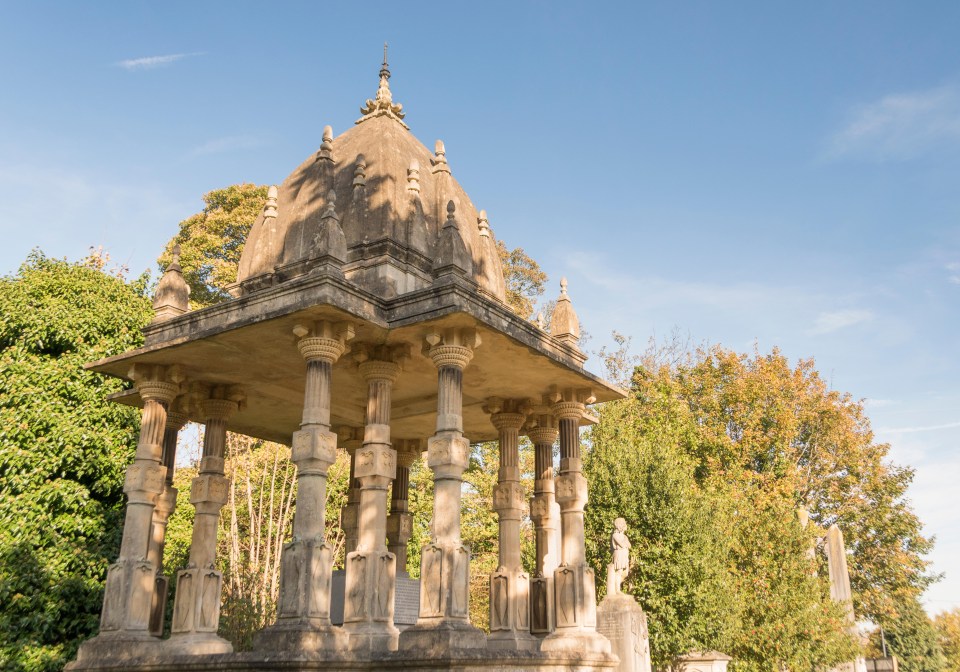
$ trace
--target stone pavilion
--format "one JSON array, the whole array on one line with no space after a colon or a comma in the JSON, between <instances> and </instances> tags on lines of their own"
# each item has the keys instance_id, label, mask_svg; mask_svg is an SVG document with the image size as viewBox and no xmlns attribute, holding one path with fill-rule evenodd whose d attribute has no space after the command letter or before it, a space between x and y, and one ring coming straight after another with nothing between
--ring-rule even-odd
<instances>
[{"instance_id":1,"label":"stone pavilion","mask_svg":"<svg viewBox=\"0 0 960 672\"><path fill-rule=\"evenodd\" d=\"M389 87L390 74L385 57L376 96L366 102L355 125L339 136L324 127L321 145L278 187L270 187L268 200L247 238L231 300L192 312L179 264L175 259L159 282L144 347L90 364L97 371L133 382L115 401L143 407L141 436L124 484L128 499L120 553L107 576L99 635L84 643L69 669L190 670L600 670L617 666L608 640L596 632L595 578L585 559L584 513L589 487L581 471L579 428L594 419L588 405L623 397L622 391L584 370L585 354L578 348L579 324L564 282L547 330L514 314L506 304L504 279L490 222L454 178L442 141L430 152L410 131ZM252 651L238 652L217 634L223 577L216 567L217 520L230 488L223 469L227 430L289 445L298 485L292 540L283 548L277 620L257 634ZM499 470L492 505L499 518L499 567L489 578L491 632L485 634L468 620L470 551L460 540L461 481L474 441L499 441ZM400 632L394 620L398 574L403 576L412 521L407 505L409 467L424 452L436 493L430 541L422 550L417 622ZM324 539L327 473L340 449L352 459L350 502L341 513L347 547L341 625L331 622L332 551ZM205 424L203 451L188 502L178 502L172 479L178 433L187 421ZM196 507L188 566L170 577L162 565L165 525L175 505ZM527 500L536 536L536 565L528 575L520 560L520 526ZM523 492L518 463L518 441L523 434L535 445L535 492ZM163 640L165 607L172 583L176 586L169 638Z\"/></svg>"}]
</instances>

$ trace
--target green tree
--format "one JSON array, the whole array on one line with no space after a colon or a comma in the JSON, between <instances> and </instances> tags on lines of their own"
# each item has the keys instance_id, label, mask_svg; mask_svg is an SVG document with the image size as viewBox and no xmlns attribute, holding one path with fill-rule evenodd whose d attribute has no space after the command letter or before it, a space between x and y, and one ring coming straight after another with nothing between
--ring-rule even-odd
<instances>
[{"instance_id":1,"label":"green tree","mask_svg":"<svg viewBox=\"0 0 960 672\"><path fill-rule=\"evenodd\" d=\"M937 630L916 598L896 603L896 614L893 618L888 617L879 623L884 627L887 649L898 659L899 669L903 672L940 672L947 669L948 662L941 647L941 639Z\"/></svg>"},{"instance_id":2,"label":"green tree","mask_svg":"<svg viewBox=\"0 0 960 672\"><path fill-rule=\"evenodd\" d=\"M536 303L543 294L548 277L536 261L527 255L522 248L508 249L502 240L497 240L497 250L501 260L506 288L506 296L508 304L514 312L525 319L532 319Z\"/></svg>"},{"instance_id":3,"label":"green tree","mask_svg":"<svg viewBox=\"0 0 960 672\"><path fill-rule=\"evenodd\" d=\"M83 369L85 363L125 351L142 343L141 328L153 314L145 293L145 276L130 284L121 277L104 273L105 257L95 254L79 264L48 258L34 251L15 275L0 279L0 604L0 667L6 670L58 670L75 655L78 644L97 630L106 570L118 551L124 499L122 489L125 469L132 457L139 428L139 414L135 409L106 401L106 396L123 388L122 382Z\"/></svg>"},{"instance_id":4,"label":"green tree","mask_svg":"<svg viewBox=\"0 0 960 672\"><path fill-rule=\"evenodd\" d=\"M198 308L220 302L230 297L225 288L236 281L239 262L247 235L266 202L268 187L245 183L214 190L204 195L204 210L180 222L179 231L168 243L158 261L162 270L170 263L174 246L179 244L181 249L181 264L185 279L191 290L191 307Z\"/></svg>"},{"instance_id":5,"label":"green tree","mask_svg":"<svg viewBox=\"0 0 960 672\"><path fill-rule=\"evenodd\" d=\"M934 619L934 623L939 639L940 645L945 657L946 663L945 671L950 672L960 672L960 607L952 610L940 613Z\"/></svg>"}]
</instances>

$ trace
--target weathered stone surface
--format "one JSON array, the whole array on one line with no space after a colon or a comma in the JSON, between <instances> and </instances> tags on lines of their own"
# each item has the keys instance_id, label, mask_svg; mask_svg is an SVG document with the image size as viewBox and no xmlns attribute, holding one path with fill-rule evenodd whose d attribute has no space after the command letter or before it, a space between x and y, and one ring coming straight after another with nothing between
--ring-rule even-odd
<instances>
[{"instance_id":1,"label":"weathered stone surface","mask_svg":"<svg viewBox=\"0 0 960 672\"><path fill-rule=\"evenodd\" d=\"M615 593L606 596L597 609L597 631L611 642L612 652L619 657L620 661L616 669L620 672L651 672L650 650L646 616L638 603L630 596L623 593Z\"/></svg>"}]
</instances>

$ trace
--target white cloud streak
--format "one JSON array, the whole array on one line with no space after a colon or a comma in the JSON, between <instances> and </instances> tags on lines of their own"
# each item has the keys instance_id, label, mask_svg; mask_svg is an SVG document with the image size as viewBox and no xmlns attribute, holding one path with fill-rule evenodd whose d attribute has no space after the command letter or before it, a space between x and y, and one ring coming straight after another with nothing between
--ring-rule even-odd
<instances>
[{"instance_id":1,"label":"white cloud streak","mask_svg":"<svg viewBox=\"0 0 960 672\"><path fill-rule=\"evenodd\" d=\"M168 65L188 57L202 55L204 52L195 52L191 53L182 53L126 59L118 62L114 64L128 71L135 71L152 69Z\"/></svg>"},{"instance_id":2,"label":"white cloud streak","mask_svg":"<svg viewBox=\"0 0 960 672\"><path fill-rule=\"evenodd\" d=\"M920 426L912 426L896 428L880 428L874 431L878 434L908 434L924 432L940 431L949 429L960 428L960 422L949 422L940 424Z\"/></svg>"},{"instance_id":3,"label":"white cloud streak","mask_svg":"<svg viewBox=\"0 0 960 672\"><path fill-rule=\"evenodd\" d=\"M812 336L828 334L839 330L872 320L874 316L870 310L855 309L822 312L818 315L812 328L807 331L807 334Z\"/></svg>"},{"instance_id":4,"label":"white cloud streak","mask_svg":"<svg viewBox=\"0 0 960 672\"><path fill-rule=\"evenodd\" d=\"M877 160L899 160L913 158L921 154L951 145L960 145L960 90L951 84L927 90L887 95L876 101L862 106L854 112L848 124L831 138L827 152L827 158L865 158Z\"/></svg>"}]
</instances>

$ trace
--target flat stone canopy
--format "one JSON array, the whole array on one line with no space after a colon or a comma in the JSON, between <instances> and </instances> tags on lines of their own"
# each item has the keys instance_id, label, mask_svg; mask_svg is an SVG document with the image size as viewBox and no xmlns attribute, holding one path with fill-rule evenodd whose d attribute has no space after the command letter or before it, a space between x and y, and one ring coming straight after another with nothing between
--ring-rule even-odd
<instances>
[{"instance_id":1,"label":"flat stone canopy","mask_svg":"<svg viewBox=\"0 0 960 672\"><path fill-rule=\"evenodd\" d=\"M243 386L247 398L245 407L227 422L230 431L289 445L294 431L300 426L306 367L296 345L293 327L320 319L353 322L357 331L351 344L408 345L410 355L395 386L392 408L392 436L397 439L423 439L436 430L437 394L437 369L421 351L426 333L456 327L476 327L482 340L463 376L463 432L472 441L497 440L497 431L482 408L488 397L529 398L536 404L548 389L586 388L600 402L624 397L624 391L583 369L584 355L481 294L473 282L458 278L390 300L380 299L335 276L307 276L146 327L146 346L87 365L95 371L126 379L133 363L179 365L188 380ZM333 367L331 423L334 428L363 427L367 388L349 352ZM135 390L114 395L120 403L143 406Z\"/></svg>"}]
</instances>

